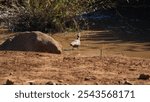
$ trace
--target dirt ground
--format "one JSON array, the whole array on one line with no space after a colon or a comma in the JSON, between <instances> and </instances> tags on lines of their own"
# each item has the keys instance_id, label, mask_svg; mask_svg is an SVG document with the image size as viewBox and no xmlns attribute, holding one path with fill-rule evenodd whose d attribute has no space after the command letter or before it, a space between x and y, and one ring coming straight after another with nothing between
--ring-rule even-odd
<instances>
[{"instance_id":1,"label":"dirt ground","mask_svg":"<svg viewBox=\"0 0 150 102\"><path fill-rule=\"evenodd\" d=\"M107 84L113 84L117 85L122 84L150 84L150 80L149 78L150 72L149 67L150 69L150 43L148 42L128 41L124 39L117 38L114 32L105 30L99 31L85 31L81 32L81 48L72 50L69 44L75 37L74 33L67 34L69 33L58 34L52 35L55 39L62 43L64 52L60 55L46 53L32 52L10 51L0 51L0 84L5 84L8 79L17 84L43 84L41 85L50 84L61 84L65 85L67 84L76 85L80 84L81 85L91 84L93 85L102 84L100 85ZM14 34L7 31L8 30L0 29L0 44L6 39ZM142 74L148 77L146 78L140 77Z\"/></svg>"}]
</instances>

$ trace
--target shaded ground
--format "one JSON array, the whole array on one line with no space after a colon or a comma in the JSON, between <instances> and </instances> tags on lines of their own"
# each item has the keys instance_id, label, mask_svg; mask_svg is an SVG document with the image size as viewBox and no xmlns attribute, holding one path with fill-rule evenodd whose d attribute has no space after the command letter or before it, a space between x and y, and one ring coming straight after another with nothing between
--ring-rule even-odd
<instances>
[{"instance_id":1,"label":"shaded ground","mask_svg":"<svg viewBox=\"0 0 150 102\"><path fill-rule=\"evenodd\" d=\"M150 44L149 40L143 40L148 38L147 36L139 37L139 39L135 38L134 35L136 34L130 34L130 35L120 30L99 30L97 31L83 31L81 34L81 43L82 43L80 48L76 50L71 50L70 43L71 41L75 39L76 35L74 33L66 34L57 34L53 36L56 39L62 43L65 51L64 52L70 55L91 56L100 56L101 52L102 52L103 55L119 55L124 56L135 57L150 58Z\"/></svg>"},{"instance_id":2,"label":"shaded ground","mask_svg":"<svg viewBox=\"0 0 150 102\"><path fill-rule=\"evenodd\" d=\"M9 51L0 51L0 84L4 84L7 79L12 80L16 84L29 84L30 81L36 84L46 84L47 82L59 84L150 84L150 79L142 80L138 79L141 74L149 75L150 71L150 52L149 48L150 42L141 42L128 40L124 40L115 35L121 33L120 31L115 32L110 30L102 30L100 31L87 31L81 32L81 40L82 44L79 49L71 50L72 49L68 44L75 38L75 34L73 33L68 34L68 33L52 35L55 39L62 43L64 48L64 52L62 55L58 55L46 53L29 52ZM6 30L1 30L0 39L0 43L1 43L10 36L14 35Z\"/></svg>"}]
</instances>

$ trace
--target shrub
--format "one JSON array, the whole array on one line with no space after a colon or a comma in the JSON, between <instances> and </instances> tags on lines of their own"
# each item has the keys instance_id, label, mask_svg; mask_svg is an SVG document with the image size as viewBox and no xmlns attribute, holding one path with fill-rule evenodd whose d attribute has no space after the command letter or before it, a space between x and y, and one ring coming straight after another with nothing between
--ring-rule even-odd
<instances>
[{"instance_id":1,"label":"shrub","mask_svg":"<svg viewBox=\"0 0 150 102\"><path fill-rule=\"evenodd\" d=\"M18 31L24 31L29 30L27 31L33 30L37 30L45 32L64 31L65 31L69 29L79 30L79 25L81 22L81 20L77 19L77 18L84 13L90 12L99 8L103 6L104 7L106 2L106 4L108 4L107 0L24 0L24 3L22 0L22 5L25 5L21 7L19 7L19 13L16 13L14 17L10 20L9 25L11 29L11 30Z\"/></svg>"}]
</instances>

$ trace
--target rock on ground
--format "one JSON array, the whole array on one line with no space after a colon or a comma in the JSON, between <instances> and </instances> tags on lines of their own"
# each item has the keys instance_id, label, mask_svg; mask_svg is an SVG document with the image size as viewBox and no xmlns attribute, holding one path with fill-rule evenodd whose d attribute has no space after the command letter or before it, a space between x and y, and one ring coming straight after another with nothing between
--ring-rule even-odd
<instances>
[{"instance_id":1,"label":"rock on ground","mask_svg":"<svg viewBox=\"0 0 150 102\"><path fill-rule=\"evenodd\" d=\"M34 32L26 32L18 33L14 36L12 38L8 38L1 46L0 44L0 50L6 50L21 51L28 51L43 52L53 53L58 54L62 53L62 47L60 43L55 40L51 37L41 32L37 31L32 31Z\"/></svg>"}]
</instances>

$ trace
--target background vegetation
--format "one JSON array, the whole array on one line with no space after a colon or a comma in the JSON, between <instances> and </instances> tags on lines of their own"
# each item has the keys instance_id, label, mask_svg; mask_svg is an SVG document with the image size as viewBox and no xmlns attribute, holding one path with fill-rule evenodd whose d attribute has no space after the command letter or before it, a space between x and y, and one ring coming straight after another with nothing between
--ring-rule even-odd
<instances>
[{"instance_id":1,"label":"background vegetation","mask_svg":"<svg viewBox=\"0 0 150 102\"><path fill-rule=\"evenodd\" d=\"M15 12L13 12L13 16L12 16L8 19L8 25L10 30L15 31L30 31L37 30L45 32L62 32L68 30L79 30L80 27L79 26L82 22L82 26L87 23L86 22L81 16L82 14L86 14L86 13L95 11L101 9L105 9L115 7L121 7L131 5L129 6L137 5L135 6L142 4L140 5L145 5L149 3L149 1L147 0L1 0L0 2L0 6L2 5L6 5L7 7L15 9Z\"/></svg>"},{"instance_id":2,"label":"background vegetation","mask_svg":"<svg viewBox=\"0 0 150 102\"><path fill-rule=\"evenodd\" d=\"M10 20L9 18L8 24L9 28L14 31L24 31L28 30L28 31L32 30L37 30L45 32L53 32L71 30L79 30L79 27L80 23L84 24L85 22L80 16L83 14L94 11L98 9L103 8L110 7L111 1L112 0L2 0L1 3L7 5L8 7L12 7L16 9L18 11L13 14L13 16Z\"/></svg>"}]
</instances>

